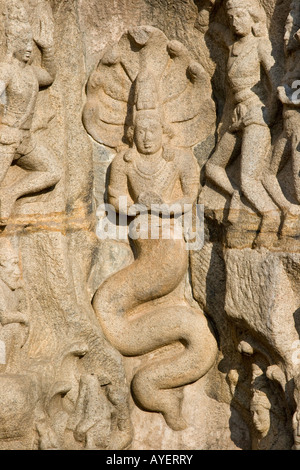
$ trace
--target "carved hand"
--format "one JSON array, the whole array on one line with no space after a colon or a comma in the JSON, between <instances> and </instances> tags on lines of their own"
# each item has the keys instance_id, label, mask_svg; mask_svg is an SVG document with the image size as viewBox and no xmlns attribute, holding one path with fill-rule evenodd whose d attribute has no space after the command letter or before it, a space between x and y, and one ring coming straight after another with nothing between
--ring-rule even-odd
<instances>
[{"instance_id":1,"label":"carved hand","mask_svg":"<svg viewBox=\"0 0 300 470\"><path fill-rule=\"evenodd\" d=\"M3 326L8 324L17 323L23 324L28 327L29 321L27 315L23 313L19 312L3 312L1 313L0 314L0 322Z\"/></svg>"},{"instance_id":2,"label":"carved hand","mask_svg":"<svg viewBox=\"0 0 300 470\"><path fill-rule=\"evenodd\" d=\"M162 204L164 203L161 197L155 192L150 191L148 192L144 192L139 195L138 200L138 204L141 204L145 206L149 209L150 209L152 204Z\"/></svg>"},{"instance_id":3,"label":"carved hand","mask_svg":"<svg viewBox=\"0 0 300 470\"><path fill-rule=\"evenodd\" d=\"M285 103L287 99L286 92L285 88L282 86L281 86L277 88L278 96L281 102Z\"/></svg>"},{"instance_id":4,"label":"carved hand","mask_svg":"<svg viewBox=\"0 0 300 470\"><path fill-rule=\"evenodd\" d=\"M198 26L199 24L201 32L205 32L208 28L210 21L210 13L214 6L216 2L216 0L205 0L201 2L199 10L198 21Z\"/></svg>"},{"instance_id":5,"label":"carved hand","mask_svg":"<svg viewBox=\"0 0 300 470\"><path fill-rule=\"evenodd\" d=\"M277 88L278 96L280 100L283 104L293 105L296 106L300 104L296 102L299 100L293 101L293 91L291 88L287 89L287 86L281 86ZM290 91L290 96L289 94Z\"/></svg>"},{"instance_id":6,"label":"carved hand","mask_svg":"<svg viewBox=\"0 0 300 470\"><path fill-rule=\"evenodd\" d=\"M33 38L36 44L42 49L46 49L52 47L54 43L54 37L53 39L54 31L54 24L52 20L44 15L45 16L41 16L39 23L38 29L35 33Z\"/></svg>"}]
</instances>

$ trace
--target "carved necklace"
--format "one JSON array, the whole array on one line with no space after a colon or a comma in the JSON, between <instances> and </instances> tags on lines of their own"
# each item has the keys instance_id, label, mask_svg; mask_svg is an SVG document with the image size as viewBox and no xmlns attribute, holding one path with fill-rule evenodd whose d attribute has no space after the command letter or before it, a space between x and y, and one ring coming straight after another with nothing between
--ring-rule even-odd
<instances>
[{"instance_id":1,"label":"carved necklace","mask_svg":"<svg viewBox=\"0 0 300 470\"><path fill-rule=\"evenodd\" d=\"M166 161L163 157L161 152L157 158L153 161L151 161L141 158L139 154L137 152L136 156L137 157L133 159L133 165L135 170L139 175L144 177L146 178L150 178L157 175L162 172L165 167L167 162Z\"/></svg>"}]
</instances>

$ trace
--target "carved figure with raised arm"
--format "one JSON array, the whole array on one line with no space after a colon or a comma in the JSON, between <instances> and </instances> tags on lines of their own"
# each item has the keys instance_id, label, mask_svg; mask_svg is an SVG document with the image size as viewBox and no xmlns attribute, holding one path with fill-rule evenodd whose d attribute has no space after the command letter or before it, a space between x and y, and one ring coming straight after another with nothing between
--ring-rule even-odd
<instances>
[{"instance_id":1,"label":"carved figure with raised arm","mask_svg":"<svg viewBox=\"0 0 300 470\"><path fill-rule=\"evenodd\" d=\"M39 89L50 86L55 78L55 72L53 42L53 23L48 16L40 19L40 31L33 37L31 27L28 22L24 8L14 1L7 8L5 25L7 42L7 55L0 68L0 91L3 107L3 111L0 120L0 218L4 223L10 217L16 200L22 196L36 193L49 188L57 184L61 177L61 168L53 152L45 146L37 143L32 131L32 125ZM14 163L26 171L23 177L14 182L9 186L4 186L3 182L10 167ZM34 42L42 52L42 67L31 64Z\"/></svg>"},{"instance_id":2,"label":"carved figure with raised arm","mask_svg":"<svg viewBox=\"0 0 300 470\"><path fill-rule=\"evenodd\" d=\"M231 26L230 30L224 26L212 23L210 27L211 33L217 28L218 35L227 47L229 52L227 67L227 75L228 87L234 102L234 107L231 124L221 136L214 153L207 163L206 170L207 179L226 195L232 198L240 190L242 194L263 219L260 228L261 233L273 230L277 231L280 224L280 217L278 209L267 192L263 184L263 176L268 164L269 155L271 150L271 135L269 126L275 118L277 107L277 77L274 70L275 61L272 55L272 48L267 32L265 11L256 0L248 0L241 2L237 0L228 0L226 4L227 12ZM241 156L240 173L240 188L231 181L226 171L228 165L233 156L233 152L237 150L239 144ZM269 81L269 87L265 87L264 82L261 78L261 69Z\"/></svg>"}]
</instances>

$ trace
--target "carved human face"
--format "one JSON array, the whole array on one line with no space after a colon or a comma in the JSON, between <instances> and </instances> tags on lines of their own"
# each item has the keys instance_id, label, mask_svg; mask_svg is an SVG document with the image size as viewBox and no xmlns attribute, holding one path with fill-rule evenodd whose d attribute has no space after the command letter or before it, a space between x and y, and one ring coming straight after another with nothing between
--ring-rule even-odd
<instances>
[{"instance_id":1,"label":"carved human face","mask_svg":"<svg viewBox=\"0 0 300 470\"><path fill-rule=\"evenodd\" d=\"M161 149L162 145L162 126L159 119L158 119L153 116L146 116L137 120L135 127L134 137L136 146L139 153L146 155L152 155L156 153Z\"/></svg>"},{"instance_id":2,"label":"carved human face","mask_svg":"<svg viewBox=\"0 0 300 470\"><path fill-rule=\"evenodd\" d=\"M256 429L261 436L261 437L265 437L267 435L270 428L270 410L265 407L262 404L256 403L251 406L251 411L253 422L254 425Z\"/></svg>"},{"instance_id":3,"label":"carved human face","mask_svg":"<svg viewBox=\"0 0 300 470\"><path fill-rule=\"evenodd\" d=\"M234 34L240 37L244 37L250 34L252 29L253 24L253 20L247 9L241 8L235 8L228 10L228 14L233 32L234 32Z\"/></svg>"},{"instance_id":4,"label":"carved human face","mask_svg":"<svg viewBox=\"0 0 300 470\"><path fill-rule=\"evenodd\" d=\"M19 260L17 254L12 250L8 250L6 254L0 257L0 277L5 284L11 289L13 290L17 289L20 285L20 277L21 275L19 265Z\"/></svg>"},{"instance_id":5,"label":"carved human face","mask_svg":"<svg viewBox=\"0 0 300 470\"><path fill-rule=\"evenodd\" d=\"M27 37L25 42L18 41L18 42L15 46L14 57L16 57L19 61L24 63L27 64L30 60L32 55L33 47L33 41L31 37Z\"/></svg>"}]
</instances>

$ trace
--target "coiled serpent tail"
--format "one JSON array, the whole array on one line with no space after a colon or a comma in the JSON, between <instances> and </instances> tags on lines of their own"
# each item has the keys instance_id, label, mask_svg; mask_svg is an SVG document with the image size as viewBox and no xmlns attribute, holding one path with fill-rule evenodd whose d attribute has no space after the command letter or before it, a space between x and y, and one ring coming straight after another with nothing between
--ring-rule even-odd
<instances>
[{"instance_id":1,"label":"coiled serpent tail","mask_svg":"<svg viewBox=\"0 0 300 470\"><path fill-rule=\"evenodd\" d=\"M183 240L139 239L134 242L137 252L137 258L132 264L108 278L98 289L93 300L93 306L107 340L124 356L139 356L177 342L182 347L169 350L169 354L163 358L155 358L153 362L142 367L137 371L132 381L132 392L136 401L143 409L162 413L168 425L175 430L185 429L186 424L181 415L181 407L183 395L181 387L194 382L206 374L214 363L217 351L217 345L206 318L201 311L180 300L177 305L159 305L152 302L174 291L185 276L188 268L188 254Z\"/></svg>"}]
</instances>

